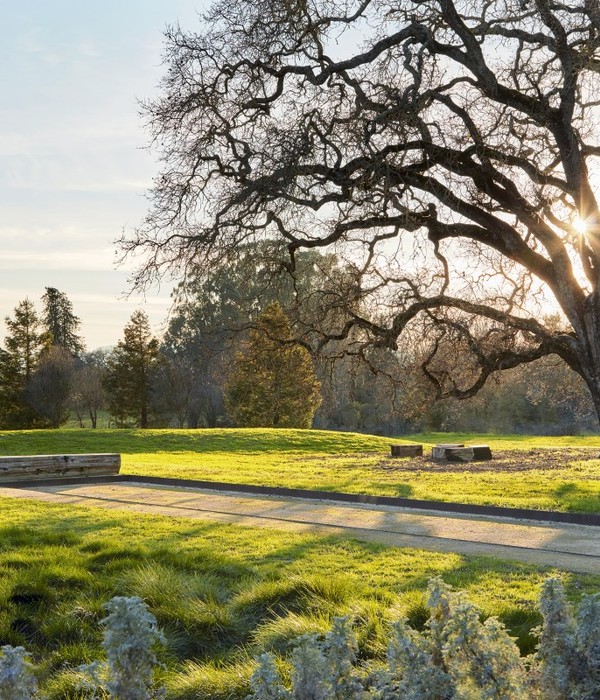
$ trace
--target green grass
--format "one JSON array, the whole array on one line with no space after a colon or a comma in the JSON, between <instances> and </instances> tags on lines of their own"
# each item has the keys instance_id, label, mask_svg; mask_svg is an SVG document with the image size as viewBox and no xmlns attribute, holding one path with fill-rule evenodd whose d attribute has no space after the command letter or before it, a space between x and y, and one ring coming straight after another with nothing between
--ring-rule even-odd
<instances>
[{"instance_id":1,"label":"green grass","mask_svg":"<svg viewBox=\"0 0 600 700\"><path fill-rule=\"evenodd\" d=\"M265 649L285 654L289 641L302 633L327 629L334 614L354 615L363 659L384 654L387 622L401 612L417 627L425 622L424 588L435 574L468 594L488 614L499 614L526 653L536 644L530 632L540 622L535 603L538 586L551 570L490 559L390 548L338 538L260 530L229 525L2 498L0 516L0 644L25 645L34 655L44 690L51 700L78 698L74 668L99 656L101 605L115 595L141 595L166 633L168 644L161 656L170 699L187 700L192 698L243 699L254 657ZM121 451L126 473L192 478L519 505L600 510L598 461L567 464L562 470L503 474L426 474L381 471L376 465L389 454L390 439L356 434L289 430L147 430L66 430L0 432L0 454L29 454ZM488 442L494 449L527 449L539 446L595 446L595 437L529 438L517 436L423 435L412 438L430 445L442 441ZM600 576L561 573L571 598L600 589Z\"/></svg>"},{"instance_id":2,"label":"green grass","mask_svg":"<svg viewBox=\"0 0 600 700\"><path fill-rule=\"evenodd\" d=\"M0 454L38 454L64 452L67 447L72 451L116 451L131 454L188 452L192 454L201 453L311 453L320 454L341 452L346 454L377 450L389 451L390 438L354 433L312 430L282 429L212 429L187 430L167 429L132 430L128 429L69 429L59 430L0 431Z\"/></svg>"},{"instance_id":3,"label":"green grass","mask_svg":"<svg viewBox=\"0 0 600 700\"><path fill-rule=\"evenodd\" d=\"M420 471L398 472L379 469L378 465L389 453L389 445L400 440L360 434L305 430L229 429L197 430L83 430L0 432L0 454L31 454L85 452L121 452L123 456L123 473L350 492L554 510L600 512L600 460L566 462L563 468L511 473L493 472L493 461L490 471L478 473L429 473ZM494 449L530 449L538 447L599 447L600 439L596 436L548 437L507 435L426 434L412 436L401 441L417 441L429 446L438 442L486 442Z\"/></svg>"},{"instance_id":4,"label":"green grass","mask_svg":"<svg viewBox=\"0 0 600 700\"><path fill-rule=\"evenodd\" d=\"M465 592L488 614L499 615L527 653L535 643L529 631L540 622L535 603L540 583L550 573L550 569L483 558L392 548L325 536L296 534L204 522L3 498L0 519L0 644L23 645L32 652L44 690L51 700L77 698L75 667L100 656L100 621L103 616L102 603L117 595L140 595L147 603L167 636L167 646L160 654L170 698L185 700L193 698L234 699L245 697L253 657L267 649L285 653L289 641L302 633L327 629L333 615L351 614L356 621L362 659L384 654L387 620L405 613L414 626L424 624L424 591L427 581L436 575ZM600 588L600 576L560 573L571 599Z\"/></svg>"}]
</instances>

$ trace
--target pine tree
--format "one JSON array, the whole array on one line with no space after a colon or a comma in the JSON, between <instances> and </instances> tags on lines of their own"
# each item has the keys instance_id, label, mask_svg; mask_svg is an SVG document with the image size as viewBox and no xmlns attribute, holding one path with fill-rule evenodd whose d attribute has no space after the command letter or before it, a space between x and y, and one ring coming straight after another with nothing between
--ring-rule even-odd
<instances>
[{"instance_id":1,"label":"pine tree","mask_svg":"<svg viewBox=\"0 0 600 700\"><path fill-rule=\"evenodd\" d=\"M234 367L226 389L226 402L228 413L238 425L252 427L310 427L316 410L321 402L320 385L316 377L311 357L306 349L293 341L290 324L279 304L275 303L267 307L259 317L244 350L237 354Z\"/></svg>"},{"instance_id":2,"label":"pine tree","mask_svg":"<svg viewBox=\"0 0 600 700\"><path fill-rule=\"evenodd\" d=\"M43 307L43 322L52 339L52 345L63 347L74 357L80 357L84 350L84 344L81 337L78 333L81 321L73 312L73 306L66 294L52 287L46 287L45 293L42 297Z\"/></svg>"},{"instance_id":3,"label":"pine tree","mask_svg":"<svg viewBox=\"0 0 600 700\"><path fill-rule=\"evenodd\" d=\"M66 348L54 345L43 352L36 369L26 388L26 402L49 427L58 428L69 420L70 410L69 405L73 388L76 361Z\"/></svg>"},{"instance_id":4,"label":"pine tree","mask_svg":"<svg viewBox=\"0 0 600 700\"><path fill-rule=\"evenodd\" d=\"M36 420L36 413L27 403L26 391L37 367L42 353L49 347L50 341L48 333L44 331L33 304L28 298L16 305L13 318L6 317L5 321L7 329L4 349L0 354L0 421L4 428L23 428L32 427Z\"/></svg>"},{"instance_id":5,"label":"pine tree","mask_svg":"<svg viewBox=\"0 0 600 700\"><path fill-rule=\"evenodd\" d=\"M135 311L124 329L124 338L120 340L108 361L104 384L108 397L108 409L119 425L123 426L132 418L140 428L148 428L150 396L155 373L159 360L158 340L152 335L148 318L144 311Z\"/></svg>"}]
</instances>

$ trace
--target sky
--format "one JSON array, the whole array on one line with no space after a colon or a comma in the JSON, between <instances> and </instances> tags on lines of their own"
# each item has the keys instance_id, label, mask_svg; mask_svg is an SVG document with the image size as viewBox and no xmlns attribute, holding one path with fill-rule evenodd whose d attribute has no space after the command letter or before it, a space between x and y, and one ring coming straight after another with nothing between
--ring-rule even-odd
<instances>
[{"instance_id":1,"label":"sky","mask_svg":"<svg viewBox=\"0 0 600 700\"><path fill-rule=\"evenodd\" d=\"M199 28L199 13L206 9L208 0L103 0L97 3L80 0L3 0L0 45L0 79L2 86L0 115L0 342L4 335L4 317L11 315L16 304L27 296L38 305L45 287L54 287L67 294L82 322L81 331L88 349L115 344L134 309L142 308L148 313L155 333L163 331L174 283L170 281L140 297L128 297L128 270L116 267L115 239L141 222L148 206L144 195L158 169L154 155L147 150L148 137L139 114L139 101L157 94L157 86L163 72L162 61L163 31L167 25L179 23L186 29Z\"/></svg>"}]
</instances>

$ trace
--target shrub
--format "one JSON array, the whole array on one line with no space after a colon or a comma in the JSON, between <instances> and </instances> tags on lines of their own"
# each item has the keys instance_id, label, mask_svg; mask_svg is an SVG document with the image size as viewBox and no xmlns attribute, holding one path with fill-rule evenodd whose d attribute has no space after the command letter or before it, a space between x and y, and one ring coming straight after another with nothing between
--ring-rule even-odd
<instances>
[{"instance_id":1,"label":"shrub","mask_svg":"<svg viewBox=\"0 0 600 700\"><path fill-rule=\"evenodd\" d=\"M429 618L422 633L412 629L404 618L391 626L386 660L378 663L359 663L357 642L349 618L336 618L330 631L323 635L309 634L297 638L287 661L279 661L271 654L261 654L250 680L250 700L593 700L600 697L600 594L584 597L575 613L568 604L561 583L555 579L546 580L539 600L543 621L538 631L539 643L536 653L523 659L502 624L494 617L482 622L480 611L459 592L455 592L439 578L430 581L427 605ZM148 700L165 696L164 688L155 688L152 677L158 663L154 653L155 645L164 641L153 617L140 599L118 597L108 603L103 644L107 659L103 665L97 662L83 669L87 675L87 687L116 700ZM30 700L36 696L36 686L28 656L22 647L4 646L0 658L0 700Z\"/></svg>"},{"instance_id":2,"label":"shrub","mask_svg":"<svg viewBox=\"0 0 600 700\"><path fill-rule=\"evenodd\" d=\"M480 612L462 593L454 591L438 578L430 582L428 602L429 618L422 634L411 628L404 619L392 624L386 663L368 668L356 664L356 640L347 619L336 619L332 630L324 637L305 635L299 639L289 661L291 665L291 684L286 688L274 656L263 654L251 679L251 692L247 700L414 700L589 700L600 697L600 595L584 597L575 617L566 602L562 585L555 579L549 579L542 588L540 601L543 623L539 631L540 641L537 652L531 657L522 660L516 645L496 617L482 622Z\"/></svg>"},{"instance_id":3,"label":"shrub","mask_svg":"<svg viewBox=\"0 0 600 700\"><path fill-rule=\"evenodd\" d=\"M1 649L2 655L0 658L0 700L28 700L32 697L36 689L36 685L29 660L28 655L22 647L3 646Z\"/></svg>"}]
</instances>

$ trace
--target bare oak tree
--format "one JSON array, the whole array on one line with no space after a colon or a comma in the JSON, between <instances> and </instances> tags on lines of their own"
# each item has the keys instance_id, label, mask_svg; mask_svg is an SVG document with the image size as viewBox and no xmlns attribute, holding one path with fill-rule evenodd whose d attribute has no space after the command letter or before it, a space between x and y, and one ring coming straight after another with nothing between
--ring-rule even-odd
<instances>
[{"instance_id":1,"label":"bare oak tree","mask_svg":"<svg viewBox=\"0 0 600 700\"><path fill-rule=\"evenodd\" d=\"M166 72L160 97L146 106L146 116L165 165L152 190L153 205L144 224L123 244L125 253L146 254L136 282L139 286L168 269L179 270L192 262L206 266L252 238L270 237L285 242L287 267L293 272L295 255L302 249L331 248L352 267L351 283L328 296L340 322L322 331L320 344L352 335L368 345L395 348L399 335L419 322L432 341L422 368L441 395L472 396L492 373L555 353L584 378L600 416L600 216L593 178L600 147L596 132L600 81L600 3L593 0L219 0L207 14L200 34L174 28L167 33ZM454 374L445 340L460 348L462 373ZM561 323L544 323L552 305L561 312Z\"/></svg>"}]
</instances>

